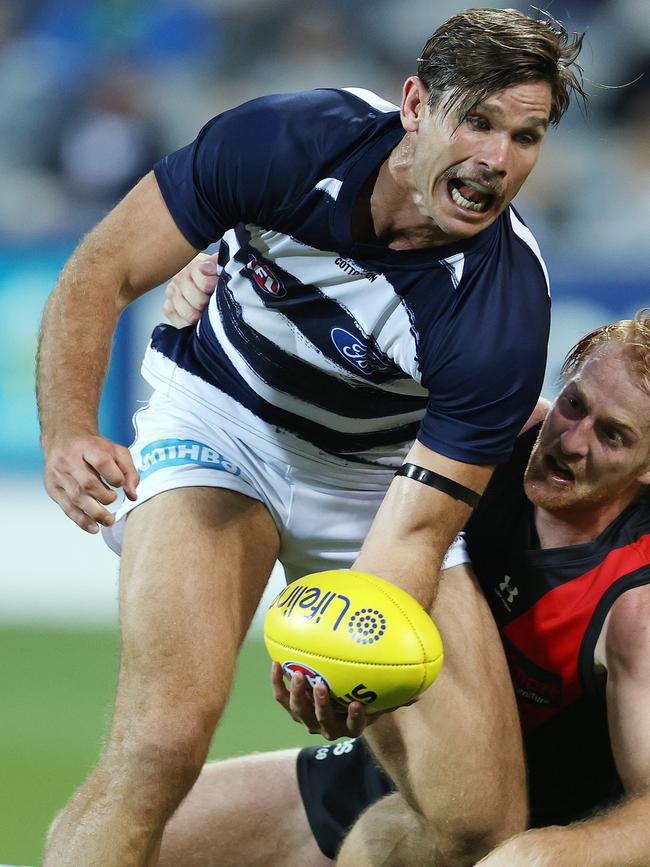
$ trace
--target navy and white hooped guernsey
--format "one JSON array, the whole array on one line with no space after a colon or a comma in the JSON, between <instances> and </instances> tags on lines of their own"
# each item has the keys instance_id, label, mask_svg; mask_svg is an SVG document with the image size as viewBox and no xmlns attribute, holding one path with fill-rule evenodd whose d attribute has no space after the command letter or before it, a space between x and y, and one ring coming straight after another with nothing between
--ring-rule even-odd
<instances>
[{"instance_id":1,"label":"navy and white hooped guernsey","mask_svg":"<svg viewBox=\"0 0 650 867\"><path fill-rule=\"evenodd\" d=\"M548 278L535 238L511 207L478 236L449 246L402 251L353 241L352 212L362 187L404 135L397 108L366 90L320 90L259 98L210 120L193 143L158 162L154 171L169 211L184 236L199 250L220 238L221 281L197 328L176 329L163 324L154 331L142 368L150 384L216 409L227 425L286 445L295 452L398 467L407 446L416 437L427 447L462 462L490 464L505 461L539 394L544 373L550 314Z\"/></svg>"}]
</instances>

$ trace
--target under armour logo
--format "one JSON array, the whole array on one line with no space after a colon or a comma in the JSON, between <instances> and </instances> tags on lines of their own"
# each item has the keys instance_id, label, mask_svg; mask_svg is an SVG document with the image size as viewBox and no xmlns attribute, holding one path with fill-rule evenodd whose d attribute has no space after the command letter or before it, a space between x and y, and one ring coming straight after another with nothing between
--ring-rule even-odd
<instances>
[{"instance_id":1,"label":"under armour logo","mask_svg":"<svg viewBox=\"0 0 650 867\"><path fill-rule=\"evenodd\" d=\"M503 600L505 605L509 608L515 598L519 593L519 589L515 586L510 586L511 576L506 576L504 580L498 584L499 594ZM507 599L503 598L503 596L507 591Z\"/></svg>"}]
</instances>

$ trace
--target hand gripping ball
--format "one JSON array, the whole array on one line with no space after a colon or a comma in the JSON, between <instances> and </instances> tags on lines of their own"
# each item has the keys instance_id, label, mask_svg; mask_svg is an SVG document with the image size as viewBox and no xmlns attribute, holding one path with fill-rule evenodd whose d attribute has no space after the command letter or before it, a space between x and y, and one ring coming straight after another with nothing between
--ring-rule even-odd
<instances>
[{"instance_id":1,"label":"hand gripping ball","mask_svg":"<svg viewBox=\"0 0 650 867\"><path fill-rule=\"evenodd\" d=\"M295 671L303 671L309 684L325 683L334 701L343 708L354 700L362 702L368 714L401 706L420 696L431 684L439 673L443 658L442 642L435 624L417 601L401 588L376 576L352 570L330 570L309 575L286 586L271 603L264 625L265 644L272 659L279 662L288 678Z\"/></svg>"}]
</instances>

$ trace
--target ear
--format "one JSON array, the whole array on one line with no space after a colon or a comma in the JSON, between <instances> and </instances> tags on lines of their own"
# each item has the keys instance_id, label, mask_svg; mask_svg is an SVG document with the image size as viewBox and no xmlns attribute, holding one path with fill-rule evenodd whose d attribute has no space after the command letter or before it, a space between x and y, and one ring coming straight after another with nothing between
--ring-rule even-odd
<instances>
[{"instance_id":1,"label":"ear","mask_svg":"<svg viewBox=\"0 0 650 867\"><path fill-rule=\"evenodd\" d=\"M424 112L427 111L427 104L428 92L426 87L419 77L415 76L411 76L405 82L403 86L401 108L401 118L402 124L406 132L417 132Z\"/></svg>"},{"instance_id":2,"label":"ear","mask_svg":"<svg viewBox=\"0 0 650 867\"><path fill-rule=\"evenodd\" d=\"M650 486L650 466L641 475L636 478L641 484Z\"/></svg>"}]
</instances>

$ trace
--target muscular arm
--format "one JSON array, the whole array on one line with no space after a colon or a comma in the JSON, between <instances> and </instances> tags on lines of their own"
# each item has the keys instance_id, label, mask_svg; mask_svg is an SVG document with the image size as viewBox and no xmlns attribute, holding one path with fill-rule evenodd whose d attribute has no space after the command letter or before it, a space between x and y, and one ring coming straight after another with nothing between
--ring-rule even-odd
<instances>
[{"instance_id":1,"label":"muscular arm","mask_svg":"<svg viewBox=\"0 0 650 867\"><path fill-rule=\"evenodd\" d=\"M97 522L110 523L112 517L100 504L112 501L114 494L101 483L100 475L112 484L123 485L129 496L135 497L136 474L127 451L97 436L97 414L99 398L109 359L112 336L120 314L127 304L174 273L196 253L176 227L164 203L154 176L151 172L125 198L82 242L66 265L48 301L42 323L38 357L37 392L43 444L46 461L45 481L48 492L79 525L92 532L98 531Z\"/></svg>"},{"instance_id":2,"label":"muscular arm","mask_svg":"<svg viewBox=\"0 0 650 867\"><path fill-rule=\"evenodd\" d=\"M470 507L442 492L414 480L397 477L392 482L367 536L354 568L376 574L404 588L429 611L435 597L438 575L443 556L457 533L465 524L471 513ZM480 494L488 483L494 467L461 463L434 452L416 441L410 450L407 461L440 474Z\"/></svg>"},{"instance_id":3,"label":"muscular arm","mask_svg":"<svg viewBox=\"0 0 650 867\"><path fill-rule=\"evenodd\" d=\"M587 821L559 827L530 831L512 839L480 862L481 867L568 867L587 864L591 867L646 867L650 862L650 728L647 723L650 716L650 585L626 591L615 603L610 614L604 639L604 660L607 670L607 704L612 748L617 767L627 795L618 806Z\"/></svg>"}]
</instances>

